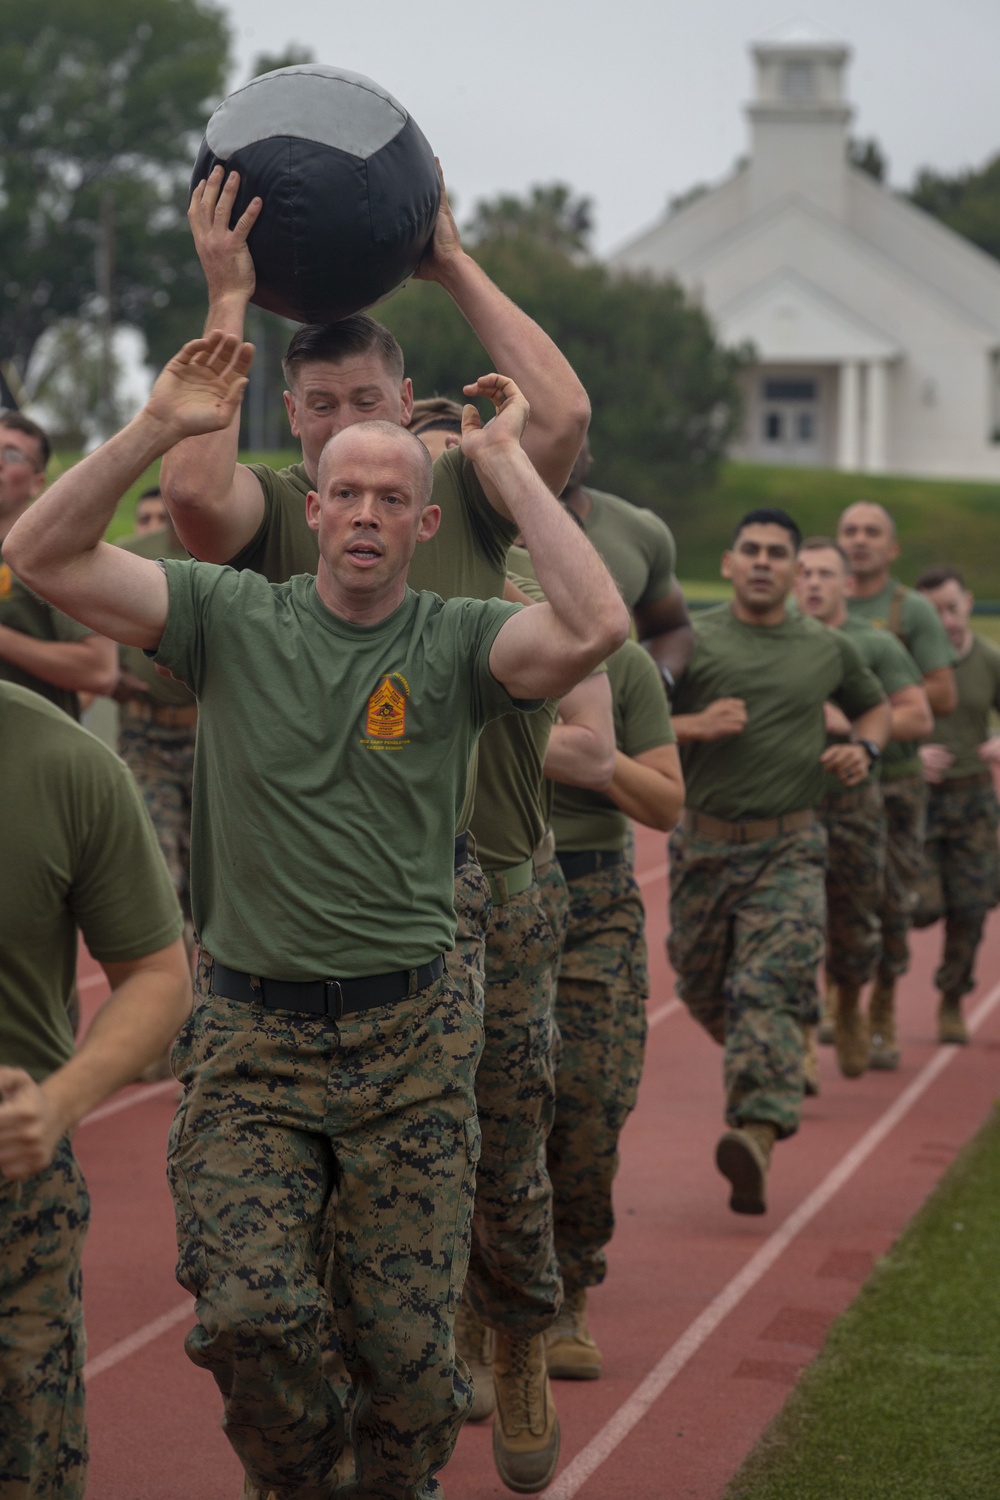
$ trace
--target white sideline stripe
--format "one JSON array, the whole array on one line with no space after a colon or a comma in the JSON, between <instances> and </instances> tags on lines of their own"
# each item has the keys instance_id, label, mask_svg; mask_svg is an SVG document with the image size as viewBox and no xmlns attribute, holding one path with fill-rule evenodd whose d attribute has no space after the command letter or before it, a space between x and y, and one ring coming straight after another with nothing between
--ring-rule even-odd
<instances>
[{"instance_id":1,"label":"white sideline stripe","mask_svg":"<svg viewBox=\"0 0 1000 1500\"><path fill-rule=\"evenodd\" d=\"M673 1000L666 1003L647 1016L647 1025L650 1029L682 1009L681 1001Z\"/></svg>"},{"instance_id":2,"label":"white sideline stripe","mask_svg":"<svg viewBox=\"0 0 1000 1500\"><path fill-rule=\"evenodd\" d=\"M666 877L668 870L668 865L664 863L636 876L636 880L640 889L657 882Z\"/></svg>"},{"instance_id":3,"label":"white sideline stripe","mask_svg":"<svg viewBox=\"0 0 1000 1500\"><path fill-rule=\"evenodd\" d=\"M128 1358L181 1322L191 1317L193 1310L193 1301L189 1296L185 1301L112 1346L85 1364L83 1371L84 1379L89 1381Z\"/></svg>"},{"instance_id":4,"label":"white sideline stripe","mask_svg":"<svg viewBox=\"0 0 1000 1500\"><path fill-rule=\"evenodd\" d=\"M98 1122L132 1107L158 1097L172 1090L177 1090L179 1085L176 1079L171 1078L162 1082L144 1086L131 1094L116 1098L99 1107L84 1117L77 1128Z\"/></svg>"},{"instance_id":5,"label":"white sideline stripe","mask_svg":"<svg viewBox=\"0 0 1000 1500\"><path fill-rule=\"evenodd\" d=\"M608 1458L720 1324L767 1273L791 1242L845 1185L962 1049L950 1047L938 1050L913 1081L757 1252L670 1348L630 1396L544 1493L544 1500L572 1500L589 1478ZM1000 982L990 990L968 1020L968 1030L973 1034L1000 1002Z\"/></svg>"},{"instance_id":6,"label":"white sideline stripe","mask_svg":"<svg viewBox=\"0 0 1000 1500\"><path fill-rule=\"evenodd\" d=\"M77 987L78 991L83 991L107 983L106 976L102 973L95 973L77 982Z\"/></svg>"}]
</instances>

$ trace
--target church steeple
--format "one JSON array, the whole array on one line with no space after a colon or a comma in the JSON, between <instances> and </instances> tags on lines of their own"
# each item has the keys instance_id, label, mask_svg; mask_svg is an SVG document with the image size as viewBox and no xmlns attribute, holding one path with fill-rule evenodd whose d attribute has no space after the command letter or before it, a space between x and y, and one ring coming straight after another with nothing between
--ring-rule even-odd
<instances>
[{"instance_id":1,"label":"church steeple","mask_svg":"<svg viewBox=\"0 0 1000 1500\"><path fill-rule=\"evenodd\" d=\"M851 52L847 45L806 22L796 20L751 45L756 67L755 98L748 108L751 130L751 200L755 208L791 192L808 197L838 217L843 217L846 179L847 127L853 113L845 98L844 69Z\"/></svg>"}]
</instances>

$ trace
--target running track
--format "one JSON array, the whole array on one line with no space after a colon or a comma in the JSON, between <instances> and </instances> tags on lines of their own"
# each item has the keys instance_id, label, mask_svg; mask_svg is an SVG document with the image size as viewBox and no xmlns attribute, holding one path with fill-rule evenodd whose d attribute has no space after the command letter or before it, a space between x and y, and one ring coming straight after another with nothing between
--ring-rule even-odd
<instances>
[{"instance_id":1,"label":"running track","mask_svg":"<svg viewBox=\"0 0 1000 1500\"><path fill-rule=\"evenodd\" d=\"M639 831L637 867L647 902L652 983L650 1044L639 1106L626 1128L616 1202L619 1221L608 1280L591 1298L591 1325L605 1355L604 1378L591 1384L556 1384L563 1433L561 1466L548 1500L596 1500L612 1492L626 1500L714 1500L823 1342L826 1330L992 1108L1000 1065L1000 915L993 916L980 959L980 986L969 1007L977 1023L974 1044L962 1050L934 1046L932 974L940 930L914 934L914 966L901 988L904 1055L900 1072L841 1080L830 1049L822 1049L823 1095L806 1103L801 1134L776 1148L768 1215L756 1220L731 1215L713 1160L721 1109L720 1054L676 1002L664 953L666 875L662 837ZM93 1221L85 1257L92 1500L238 1500L242 1474L219 1430L220 1405L212 1379L189 1364L181 1349L191 1305L173 1281L173 1221L164 1175L164 1146L177 1087L171 1083L126 1089L82 1124L76 1142L93 1198ZM488 1425L466 1428L443 1478L448 1500L497 1500L509 1494L494 1474ZM85 954L80 967L86 1016L107 992L99 972Z\"/></svg>"}]
</instances>

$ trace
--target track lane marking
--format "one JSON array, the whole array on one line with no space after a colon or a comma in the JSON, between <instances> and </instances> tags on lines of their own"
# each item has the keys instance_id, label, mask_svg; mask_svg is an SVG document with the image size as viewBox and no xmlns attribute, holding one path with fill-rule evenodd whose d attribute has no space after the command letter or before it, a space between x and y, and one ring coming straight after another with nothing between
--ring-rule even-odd
<instances>
[{"instance_id":1,"label":"track lane marking","mask_svg":"<svg viewBox=\"0 0 1000 1500\"><path fill-rule=\"evenodd\" d=\"M183 1304L179 1304L166 1313L139 1328L136 1332L112 1345L102 1353L86 1363L82 1372L85 1380L90 1380L119 1364L192 1315L193 1311L193 1299L189 1296Z\"/></svg>"},{"instance_id":2,"label":"track lane marking","mask_svg":"<svg viewBox=\"0 0 1000 1500\"><path fill-rule=\"evenodd\" d=\"M172 1078L161 1082L142 1086L134 1092L114 1098L85 1116L80 1122L78 1129L113 1116L134 1106L159 1097L172 1090L177 1091L180 1086L176 1079Z\"/></svg>"},{"instance_id":3,"label":"track lane marking","mask_svg":"<svg viewBox=\"0 0 1000 1500\"><path fill-rule=\"evenodd\" d=\"M591 1476L607 1460L716 1329L762 1279L796 1237L854 1175L961 1051L957 1046L939 1049L905 1090L758 1250L661 1358L637 1388L543 1494L545 1500L572 1500ZM1000 1003L1000 982L990 990L966 1022L973 1035Z\"/></svg>"}]
</instances>

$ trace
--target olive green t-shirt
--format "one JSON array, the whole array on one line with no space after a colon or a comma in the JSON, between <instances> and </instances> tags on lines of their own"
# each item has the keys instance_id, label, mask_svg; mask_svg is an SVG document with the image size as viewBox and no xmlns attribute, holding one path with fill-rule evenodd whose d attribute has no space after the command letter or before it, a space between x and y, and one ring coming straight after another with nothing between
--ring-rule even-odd
<instances>
[{"instance_id":1,"label":"olive green t-shirt","mask_svg":"<svg viewBox=\"0 0 1000 1500\"><path fill-rule=\"evenodd\" d=\"M987 768L977 753L977 749L989 736L989 715L991 709L1000 712L1000 648L974 633L969 651L957 660L954 671L959 703L953 713L935 719L932 740L948 749L956 758L944 774L945 780L984 772Z\"/></svg>"},{"instance_id":2,"label":"olive green t-shirt","mask_svg":"<svg viewBox=\"0 0 1000 1500\"><path fill-rule=\"evenodd\" d=\"M668 526L651 510L638 507L616 496L585 487L584 492L590 502L589 514L583 519L584 531L612 575L629 610L654 603L668 593L675 583L676 549L674 539Z\"/></svg>"},{"instance_id":3,"label":"olive green t-shirt","mask_svg":"<svg viewBox=\"0 0 1000 1500\"><path fill-rule=\"evenodd\" d=\"M193 917L208 953L234 969L285 981L356 977L418 967L454 946L454 831L473 742L486 721L518 706L491 674L488 655L497 632L519 606L499 601L450 600L411 591L388 619L369 627L351 624L325 609L311 574L274 586L255 573L201 563L165 561L170 598L168 623L155 658L189 683L200 701L194 777L191 859Z\"/></svg>"},{"instance_id":4,"label":"olive green t-shirt","mask_svg":"<svg viewBox=\"0 0 1000 1500\"><path fill-rule=\"evenodd\" d=\"M484 492L473 465L458 448L448 450L435 461L432 502L442 507L440 526L429 542L418 544L408 571L407 584L416 591L430 590L444 599L463 597L479 599L500 598L503 594L507 550L516 533L515 524L497 512ZM305 500L311 485L302 463L277 472L262 463L249 466L263 488L265 512L256 536L230 563L239 570L252 569L274 583L282 583L298 573L315 573L318 561L317 537L305 520ZM471 818L476 774L475 748L464 796L455 832L465 831Z\"/></svg>"},{"instance_id":5,"label":"olive green t-shirt","mask_svg":"<svg viewBox=\"0 0 1000 1500\"><path fill-rule=\"evenodd\" d=\"M616 748L632 758L676 740L659 671L649 654L635 642L627 641L608 659L607 668L611 687ZM609 797L600 792L553 782L552 826L559 852L617 851L624 850L628 833L628 818Z\"/></svg>"},{"instance_id":6,"label":"olive green t-shirt","mask_svg":"<svg viewBox=\"0 0 1000 1500\"><path fill-rule=\"evenodd\" d=\"M887 697L905 687L922 684L922 674L904 646L890 631L877 629L860 620L848 616L840 629L855 643L865 664L878 679ZM880 760L878 774L883 776L883 769L887 762L891 768L886 779L922 774L916 742L889 741ZM847 789L835 776L826 776L827 790L836 793ZM877 773L871 771L868 779Z\"/></svg>"},{"instance_id":7,"label":"olive green t-shirt","mask_svg":"<svg viewBox=\"0 0 1000 1500\"><path fill-rule=\"evenodd\" d=\"M40 598L23 584L3 561L0 548L0 624L42 641L53 642L79 642L94 632L74 620ZM75 719L79 719L79 702L75 691L58 687L41 679L0 657L0 680L16 683L39 694Z\"/></svg>"},{"instance_id":8,"label":"olive green t-shirt","mask_svg":"<svg viewBox=\"0 0 1000 1500\"><path fill-rule=\"evenodd\" d=\"M492 871L505 870L530 858L548 830L549 814L543 767L551 729L558 710L558 700L549 698L535 714L508 713L486 725L479 740L473 809L469 827L475 839L477 857L483 868ZM537 603L545 599L533 574L511 574L512 582Z\"/></svg>"},{"instance_id":9,"label":"olive green t-shirt","mask_svg":"<svg viewBox=\"0 0 1000 1500\"><path fill-rule=\"evenodd\" d=\"M142 681L147 690L148 701L155 706L182 707L195 705L196 699L186 685L157 671L145 653L137 647L121 646L120 651L120 665ZM117 544L124 549L148 560L166 559L187 560L189 555L172 530L168 529L122 540Z\"/></svg>"},{"instance_id":10,"label":"olive green t-shirt","mask_svg":"<svg viewBox=\"0 0 1000 1500\"><path fill-rule=\"evenodd\" d=\"M26 1069L37 1082L65 1063L74 1053L74 1039L67 1008L76 971L79 928L93 957L104 963L127 962L161 950L181 935L183 924L179 905L142 800L125 765L97 739L40 696L17 685L0 683L0 809L4 857L0 864L0 1064Z\"/></svg>"},{"instance_id":11,"label":"olive green t-shirt","mask_svg":"<svg viewBox=\"0 0 1000 1500\"><path fill-rule=\"evenodd\" d=\"M671 699L674 717L700 712L716 699L732 697L745 701L748 722L740 734L709 742L695 741L681 746L688 807L730 821L775 817L819 804L824 780L820 760L826 741L823 705L830 698L853 720L883 699L882 689L847 636L798 613L789 613L779 625L751 626L739 621L728 603L698 613L693 620L695 640L688 666Z\"/></svg>"},{"instance_id":12,"label":"olive green t-shirt","mask_svg":"<svg viewBox=\"0 0 1000 1500\"><path fill-rule=\"evenodd\" d=\"M847 598L849 618L866 623L881 631L891 632L898 616L898 636L919 670L921 682L928 673L954 664L955 654L935 608L924 595L891 579L879 593L869 598ZM886 747L880 766L880 777L884 782L921 774L916 742L891 741Z\"/></svg>"}]
</instances>

